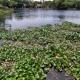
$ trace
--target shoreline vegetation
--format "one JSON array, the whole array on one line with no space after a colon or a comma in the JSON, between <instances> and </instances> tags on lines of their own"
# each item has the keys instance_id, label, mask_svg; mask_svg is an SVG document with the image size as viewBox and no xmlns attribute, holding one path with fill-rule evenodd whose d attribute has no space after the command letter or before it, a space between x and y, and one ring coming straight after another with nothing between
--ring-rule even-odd
<instances>
[{"instance_id":1,"label":"shoreline vegetation","mask_svg":"<svg viewBox=\"0 0 80 80\"><path fill-rule=\"evenodd\" d=\"M80 1L78 0L60 0L46 1L45 0L39 1L35 1L31 0L33 1L27 0L0 0L0 5L1 5L8 8L14 8L12 9L17 8L46 8L57 9L62 10L75 9L80 9Z\"/></svg>"},{"instance_id":2,"label":"shoreline vegetation","mask_svg":"<svg viewBox=\"0 0 80 80\"><path fill-rule=\"evenodd\" d=\"M56 26L46 25L39 28L33 28L26 30L16 30L10 33L6 31L0 31L0 39L4 41L3 45L0 48L0 80L46 80L46 76L50 69L54 66L55 69L60 72L63 70L67 73L66 74L73 76L76 80L80 80L80 25L74 24L69 22L65 22L61 25L54 25Z\"/></svg>"},{"instance_id":3,"label":"shoreline vegetation","mask_svg":"<svg viewBox=\"0 0 80 80\"><path fill-rule=\"evenodd\" d=\"M4 18L11 14L13 10L5 7L1 7L0 10L0 21L2 21L4 19L6 19Z\"/></svg>"},{"instance_id":4,"label":"shoreline vegetation","mask_svg":"<svg viewBox=\"0 0 80 80\"><path fill-rule=\"evenodd\" d=\"M28 9L32 8L30 9L34 8L34 9L38 8L47 9L60 10L79 10L80 8L80 1L78 0L60 0L46 1L45 0L39 1L35 1L21 0L0 0L0 22L2 20L7 16L11 14L14 9L23 8L30 8Z\"/></svg>"}]
</instances>

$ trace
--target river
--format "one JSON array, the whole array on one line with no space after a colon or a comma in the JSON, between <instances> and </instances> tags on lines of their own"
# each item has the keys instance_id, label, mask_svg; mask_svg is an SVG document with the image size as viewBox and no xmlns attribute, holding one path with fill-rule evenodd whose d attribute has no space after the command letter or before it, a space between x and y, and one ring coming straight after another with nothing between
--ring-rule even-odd
<instances>
[{"instance_id":1,"label":"river","mask_svg":"<svg viewBox=\"0 0 80 80\"><path fill-rule=\"evenodd\" d=\"M42 25L51 24L52 25L64 22L65 21L72 22L73 23L80 24L80 11L74 10L52 10L38 9L17 9L12 13L13 14L7 17L6 18L4 21L5 25L6 23L5 27L7 28L9 24L10 25L12 30L17 29L24 29L28 27L38 27Z\"/></svg>"}]
</instances>

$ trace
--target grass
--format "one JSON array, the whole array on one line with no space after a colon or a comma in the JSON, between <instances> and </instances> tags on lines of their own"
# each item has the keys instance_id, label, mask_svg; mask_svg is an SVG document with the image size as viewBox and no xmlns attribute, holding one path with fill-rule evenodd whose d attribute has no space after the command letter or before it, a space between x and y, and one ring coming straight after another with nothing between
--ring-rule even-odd
<instances>
[{"instance_id":1,"label":"grass","mask_svg":"<svg viewBox=\"0 0 80 80\"><path fill-rule=\"evenodd\" d=\"M5 32L3 31L0 32L0 40L1 38L4 42L4 44L1 48L0 46L0 80L46 80L46 75L50 69L50 68L54 66L56 70L60 71L65 70L67 75L68 74L71 75L77 79L75 80L80 80L80 25L73 24L68 22L66 22L61 25L57 25L53 26L49 25L43 26L39 28L33 28L25 30L16 30L10 33L6 31Z\"/></svg>"}]
</instances>

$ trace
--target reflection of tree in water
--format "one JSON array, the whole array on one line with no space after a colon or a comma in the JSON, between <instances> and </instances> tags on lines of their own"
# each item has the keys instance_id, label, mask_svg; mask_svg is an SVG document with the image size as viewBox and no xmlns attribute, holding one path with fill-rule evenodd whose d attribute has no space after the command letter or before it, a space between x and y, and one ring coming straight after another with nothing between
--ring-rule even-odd
<instances>
[{"instance_id":1,"label":"reflection of tree in water","mask_svg":"<svg viewBox=\"0 0 80 80\"><path fill-rule=\"evenodd\" d=\"M4 27L5 23L5 18L1 18L0 21L0 27Z\"/></svg>"},{"instance_id":2,"label":"reflection of tree in water","mask_svg":"<svg viewBox=\"0 0 80 80\"><path fill-rule=\"evenodd\" d=\"M0 19L0 30L4 29L5 31L5 19Z\"/></svg>"},{"instance_id":3,"label":"reflection of tree in water","mask_svg":"<svg viewBox=\"0 0 80 80\"><path fill-rule=\"evenodd\" d=\"M10 24L6 24L5 19L4 17L4 20L0 20L0 31L7 30L11 31L11 25Z\"/></svg>"},{"instance_id":4,"label":"reflection of tree in water","mask_svg":"<svg viewBox=\"0 0 80 80\"><path fill-rule=\"evenodd\" d=\"M35 10L35 9L25 11L27 10L25 9L19 9L18 11L18 9L14 11L14 14L17 19L20 19L34 17L32 18L36 17Z\"/></svg>"},{"instance_id":5,"label":"reflection of tree in water","mask_svg":"<svg viewBox=\"0 0 80 80\"><path fill-rule=\"evenodd\" d=\"M17 19L23 19L23 14L21 13L16 13L15 16Z\"/></svg>"},{"instance_id":6,"label":"reflection of tree in water","mask_svg":"<svg viewBox=\"0 0 80 80\"><path fill-rule=\"evenodd\" d=\"M19 19L23 19L24 15L23 11L21 10L15 10L14 13L16 18Z\"/></svg>"},{"instance_id":7,"label":"reflection of tree in water","mask_svg":"<svg viewBox=\"0 0 80 80\"><path fill-rule=\"evenodd\" d=\"M63 23L65 20L65 15L64 11L59 11L59 16L58 17L60 21L60 23Z\"/></svg>"},{"instance_id":8,"label":"reflection of tree in water","mask_svg":"<svg viewBox=\"0 0 80 80\"><path fill-rule=\"evenodd\" d=\"M60 22L64 22L65 18L65 16L64 15L60 15L58 16L60 20Z\"/></svg>"}]
</instances>

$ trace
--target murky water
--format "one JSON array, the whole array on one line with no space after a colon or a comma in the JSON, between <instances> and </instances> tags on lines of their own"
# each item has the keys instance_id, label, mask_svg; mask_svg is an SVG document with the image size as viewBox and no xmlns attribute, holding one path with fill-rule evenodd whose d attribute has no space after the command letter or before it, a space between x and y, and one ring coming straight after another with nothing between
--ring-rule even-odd
<instances>
[{"instance_id":1,"label":"murky water","mask_svg":"<svg viewBox=\"0 0 80 80\"><path fill-rule=\"evenodd\" d=\"M13 14L9 16L5 19L4 23L8 25L4 25L7 27L10 25L12 30L16 29L20 29L25 28L32 26L30 27L38 27L42 25L51 24L53 25L57 23L61 23L65 21L74 22L72 23L80 24L80 11L74 10L66 10L68 11L64 10L50 10L36 9L31 9L33 10L29 9L16 9L18 10L14 10Z\"/></svg>"}]
</instances>

